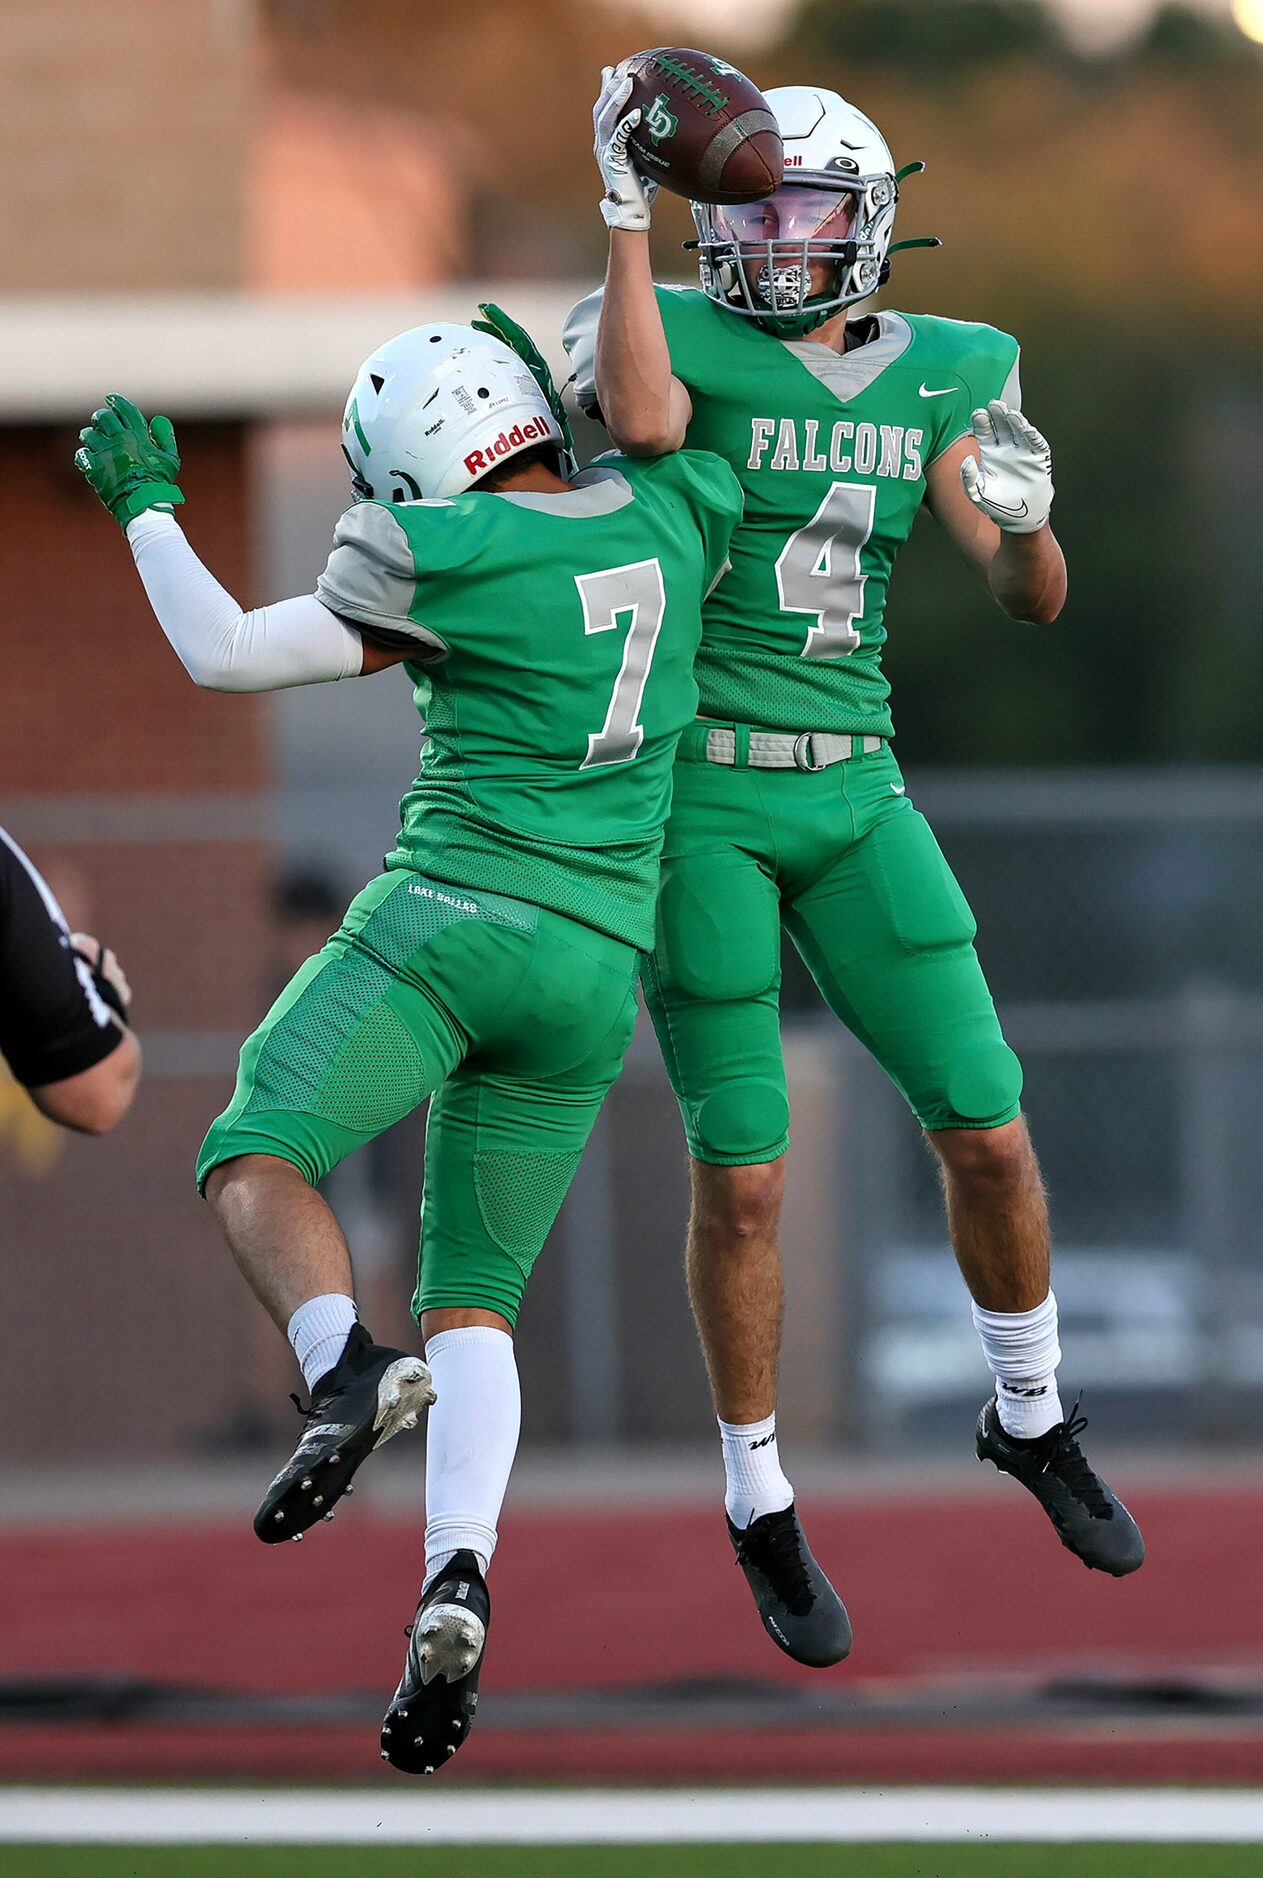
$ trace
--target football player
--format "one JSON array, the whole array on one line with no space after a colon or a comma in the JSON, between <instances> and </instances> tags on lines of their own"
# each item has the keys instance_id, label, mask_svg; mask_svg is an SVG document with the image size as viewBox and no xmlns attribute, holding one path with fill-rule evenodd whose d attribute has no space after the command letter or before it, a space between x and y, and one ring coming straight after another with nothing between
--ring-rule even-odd
<instances>
[{"instance_id":1,"label":"football player","mask_svg":"<svg viewBox=\"0 0 1263 1878\"><path fill-rule=\"evenodd\" d=\"M72 933L46 881L6 830L0 826L0 1057L45 1117L71 1130L96 1136L110 1131L129 1112L141 1078L141 1049L129 1022L132 991L114 953L90 934Z\"/></svg>"},{"instance_id":2,"label":"football player","mask_svg":"<svg viewBox=\"0 0 1263 1878\"><path fill-rule=\"evenodd\" d=\"M200 562L173 516L180 466L170 423L112 397L83 432L78 464L122 526L160 625L196 682L223 691L262 691L406 666L428 737L387 870L354 899L337 934L301 968L242 1050L235 1095L202 1144L196 1176L252 1289L293 1346L312 1397L295 1455L270 1486L254 1521L260 1539L296 1538L333 1508L362 1460L434 1402L427 1433L425 1578L402 1679L382 1726L382 1755L403 1771L434 1773L461 1745L472 1722L490 1609L486 1581L521 1415L512 1336L524 1288L631 1035L641 956L652 940L659 860L677 737L694 715L701 598L724 562L742 496L723 461L694 451L645 462L617 459L576 475L556 389L525 335L490 308L490 328L428 324L397 337L364 362L348 402L342 438L357 499L340 520L317 592L244 613ZM333 1166L430 1096L416 1311L427 1360L376 1345L356 1314L349 1249L317 1186Z\"/></svg>"},{"instance_id":3,"label":"football player","mask_svg":"<svg viewBox=\"0 0 1263 1878\"><path fill-rule=\"evenodd\" d=\"M605 287L572 310L565 332L581 402L632 457L700 446L728 459L746 494L727 569L704 606L699 718L681 740L647 997L688 1137L694 1189L686 1268L724 1447L728 1528L769 1634L796 1660L823 1667L847 1653L847 1613L809 1551L777 1453L775 1406L782 1285L777 1238L789 1117L777 1015L783 924L834 1012L879 1062L909 1103L941 1165L951 1236L996 1389L977 1421L977 1453L1020 1480L1044 1506L1061 1540L1088 1566L1121 1575L1141 1565L1143 1542L1130 1515L1081 1454L1082 1418L1063 1410L1056 1381L1059 1350L1045 1195L1020 1105L1021 1066L1005 1042L974 949L974 919L929 827L910 801L890 746L892 723L881 659L884 602L893 561L923 504L1009 617L1045 625L1055 621L1067 593L1064 560L1048 521L1053 494L1049 446L1020 410L1017 342L993 327L863 306L885 280L901 177L875 124L836 93L803 85L768 92L785 145L785 184L765 200L733 208L694 203L701 289L655 287L648 244L653 184L639 174L628 147L630 78L608 67L594 117L610 253Z\"/></svg>"}]
</instances>

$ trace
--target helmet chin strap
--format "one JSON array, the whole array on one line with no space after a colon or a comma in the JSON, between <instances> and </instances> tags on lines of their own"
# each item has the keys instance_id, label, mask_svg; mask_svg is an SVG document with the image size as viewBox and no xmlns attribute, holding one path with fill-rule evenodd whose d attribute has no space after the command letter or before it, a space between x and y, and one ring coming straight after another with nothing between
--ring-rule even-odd
<instances>
[{"instance_id":1,"label":"helmet chin strap","mask_svg":"<svg viewBox=\"0 0 1263 1878\"><path fill-rule=\"evenodd\" d=\"M890 244L880 270L877 284L879 288L887 283L891 273L890 256L897 251L920 248L940 248L943 244L939 237L906 238Z\"/></svg>"},{"instance_id":2,"label":"helmet chin strap","mask_svg":"<svg viewBox=\"0 0 1263 1878\"><path fill-rule=\"evenodd\" d=\"M890 256L898 251L919 248L937 248L943 246L939 237L920 237L900 240L889 244L879 275L878 286L884 285L890 276ZM925 161L917 160L904 165L895 172L896 195L905 177L925 172Z\"/></svg>"}]
</instances>

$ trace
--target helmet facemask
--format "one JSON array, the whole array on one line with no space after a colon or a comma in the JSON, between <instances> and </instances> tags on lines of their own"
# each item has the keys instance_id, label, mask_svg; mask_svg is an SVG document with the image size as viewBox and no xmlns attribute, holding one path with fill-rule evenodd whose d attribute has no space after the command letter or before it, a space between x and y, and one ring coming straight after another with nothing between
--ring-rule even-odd
<instances>
[{"instance_id":1,"label":"helmet facemask","mask_svg":"<svg viewBox=\"0 0 1263 1878\"><path fill-rule=\"evenodd\" d=\"M833 174L793 180L762 200L738 205L691 204L699 240L685 245L697 249L702 290L716 303L784 337L803 336L840 309L872 295L889 274L887 258L901 178L919 163L897 173L850 177Z\"/></svg>"}]
</instances>

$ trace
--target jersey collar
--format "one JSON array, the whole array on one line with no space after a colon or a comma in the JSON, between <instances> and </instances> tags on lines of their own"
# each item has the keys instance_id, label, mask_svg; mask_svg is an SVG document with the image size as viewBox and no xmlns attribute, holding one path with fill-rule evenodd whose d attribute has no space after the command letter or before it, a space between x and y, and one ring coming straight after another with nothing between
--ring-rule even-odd
<instances>
[{"instance_id":1,"label":"jersey collar","mask_svg":"<svg viewBox=\"0 0 1263 1878\"><path fill-rule=\"evenodd\" d=\"M777 341L842 402L847 402L870 388L883 371L901 357L912 343L912 328L904 316L896 312L882 311L876 315L878 331L873 339L844 353L839 353L831 347L812 339L784 339Z\"/></svg>"},{"instance_id":2,"label":"jersey collar","mask_svg":"<svg viewBox=\"0 0 1263 1878\"><path fill-rule=\"evenodd\" d=\"M573 478L571 489L561 494L495 492L500 499L521 507L570 518L592 518L613 514L633 499L633 492L626 478L613 467L592 466Z\"/></svg>"}]
</instances>

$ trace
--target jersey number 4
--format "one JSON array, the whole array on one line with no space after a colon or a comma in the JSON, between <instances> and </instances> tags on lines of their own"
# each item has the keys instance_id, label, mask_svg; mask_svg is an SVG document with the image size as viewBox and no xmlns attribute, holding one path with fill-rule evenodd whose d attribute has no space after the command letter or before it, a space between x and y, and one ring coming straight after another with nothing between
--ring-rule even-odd
<instances>
[{"instance_id":1,"label":"jersey number 4","mask_svg":"<svg viewBox=\"0 0 1263 1878\"><path fill-rule=\"evenodd\" d=\"M777 561L775 571L781 610L815 615L800 656L812 659L832 659L853 654L862 641L853 623L862 616L865 581L860 558L873 530L877 489L874 485L833 483L811 521L790 536Z\"/></svg>"},{"instance_id":2,"label":"jersey number 4","mask_svg":"<svg viewBox=\"0 0 1263 1878\"><path fill-rule=\"evenodd\" d=\"M660 562L656 558L574 577L582 605L585 635L604 634L626 623L622 657L602 729L588 734L588 751L580 766L584 768L623 763L635 759L645 734L638 720L665 610L666 598Z\"/></svg>"}]
</instances>

